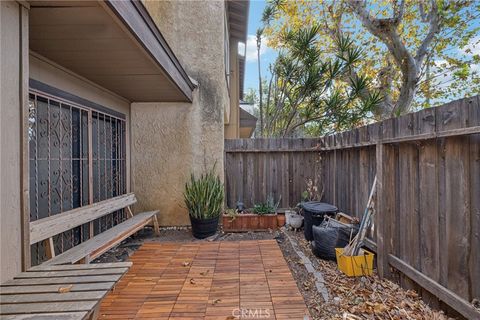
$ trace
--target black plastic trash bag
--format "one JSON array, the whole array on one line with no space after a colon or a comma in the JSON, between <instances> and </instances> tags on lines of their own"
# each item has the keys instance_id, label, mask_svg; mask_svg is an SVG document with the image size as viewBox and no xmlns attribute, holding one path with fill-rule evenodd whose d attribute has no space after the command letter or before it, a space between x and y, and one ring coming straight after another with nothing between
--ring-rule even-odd
<instances>
[{"instance_id":1,"label":"black plastic trash bag","mask_svg":"<svg viewBox=\"0 0 480 320\"><path fill-rule=\"evenodd\" d=\"M322 222L321 226L313 226L312 229L314 239L312 243L312 252L318 257L325 260L336 260L335 248L344 248L358 232L358 226L356 226L341 224L332 219Z\"/></svg>"}]
</instances>

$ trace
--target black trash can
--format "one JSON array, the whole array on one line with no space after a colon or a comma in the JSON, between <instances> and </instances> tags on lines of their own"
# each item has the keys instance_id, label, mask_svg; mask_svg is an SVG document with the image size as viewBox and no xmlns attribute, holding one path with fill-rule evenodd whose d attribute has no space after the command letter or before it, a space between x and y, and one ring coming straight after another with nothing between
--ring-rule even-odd
<instances>
[{"instance_id":1,"label":"black trash can","mask_svg":"<svg viewBox=\"0 0 480 320\"><path fill-rule=\"evenodd\" d=\"M312 226L314 225L318 226L322 223L324 219L324 215L333 216L338 212L338 208L330 204L317 201L311 201L309 202L305 202L301 204L301 208L303 208L304 218L304 235L306 240L311 241L313 240Z\"/></svg>"}]
</instances>

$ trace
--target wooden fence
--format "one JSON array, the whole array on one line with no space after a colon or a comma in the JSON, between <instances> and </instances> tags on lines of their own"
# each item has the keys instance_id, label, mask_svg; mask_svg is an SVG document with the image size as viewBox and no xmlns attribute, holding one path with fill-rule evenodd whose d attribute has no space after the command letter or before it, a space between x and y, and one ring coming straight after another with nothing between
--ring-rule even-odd
<instances>
[{"instance_id":1,"label":"wooden fence","mask_svg":"<svg viewBox=\"0 0 480 320\"><path fill-rule=\"evenodd\" d=\"M281 197L281 207L293 207L300 201L302 192L306 189L306 179L313 179L323 191L323 201L334 204L342 211L355 216L362 215L375 174L378 178L375 225L369 247L377 253L377 267L380 276L397 279L404 287L417 289L427 301L435 306L449 306L466 318L480 320L480 313L472 306L471 301L480 298L480 96L451 102L438 108L432 108L338 134L315 139L242 139L225 141L225 174L226 200L228 207L235 207L236 200L241 200L248 206L263 201L270 195L277 200Z\"/></svg>"}]
</instances>

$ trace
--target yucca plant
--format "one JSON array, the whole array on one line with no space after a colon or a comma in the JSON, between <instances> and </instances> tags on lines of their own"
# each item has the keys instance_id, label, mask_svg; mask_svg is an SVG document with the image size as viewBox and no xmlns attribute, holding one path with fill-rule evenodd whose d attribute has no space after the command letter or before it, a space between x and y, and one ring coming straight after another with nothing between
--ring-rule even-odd
<instances>
[{"instance_id":1,"label":"yucca plant","mask_svg":"<svg viewBox=\"0 0 480 320\"><path fill-rule=\"evenodd\" d=\"M202 174L197 178L191 173L190 181L186 183L184 195L185 203L189 211L190 216L197 219L208 219L217 217L221 214L224 198L224 187L218 175L215 174L215 166L208 172Z\"/></svg>"}]
</instances>

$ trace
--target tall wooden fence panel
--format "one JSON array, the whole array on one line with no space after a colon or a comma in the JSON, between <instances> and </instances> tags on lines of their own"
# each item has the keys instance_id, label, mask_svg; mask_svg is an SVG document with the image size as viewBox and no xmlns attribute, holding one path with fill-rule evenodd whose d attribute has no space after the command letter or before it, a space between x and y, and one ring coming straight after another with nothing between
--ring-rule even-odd
<instances>
[{"instance_id":1,"label":"tall wooden fence panel","mask_svg":"<svg viewBox=\"0 0 480 320\"><path fill-rule=\"evenodd\" d=\"M467 319L480 319L480 313L470 303L475 299L480 299L480 96L451 102L440 107L427 109L331 136L314 139L287 139L225 140L225 172L227 205L234 208L236 200L242 200L248 207L265 200L268 195L282 199L281 207L295 206L306 188L305 179L313 179L323 192L323 201L335 204L342 212L362 217L375 174L378 178L375 223L368 246L377 253L378 275L398 280L403 287L417 289L430 304L451 307Z\"/></svg>"},{"instance_id":2,"label":"tall wooden fence panel","mask_svg":"<svg viewBox=\"0 0 480 320\"><path fill-rule=\"evenodd\" d=\"M292 207L301 201L301 194L306 188L306 179L321 180L320 152L316 151L316 147L320 139L239 139L239 140L225 140L225 169L226 201L228 207L235 208L237 201L242 201L247 207L251 207L255 204L266 201L269 196L276 202L280 200L280 207Z\"/></svg>"}]
</instances>

